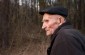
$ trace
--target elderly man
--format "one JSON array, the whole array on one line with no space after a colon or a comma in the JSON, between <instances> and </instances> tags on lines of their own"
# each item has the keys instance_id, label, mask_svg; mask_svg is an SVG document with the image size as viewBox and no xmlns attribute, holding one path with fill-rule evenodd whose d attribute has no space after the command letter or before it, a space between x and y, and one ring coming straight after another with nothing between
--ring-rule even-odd
<instances>
[{"instance_id":1,"label":"elderly man","mask_svg":"<svg viewBox=\"0 0 85 55\"><path fill-rule=\"evenodd\" d=\"M46 32L46 35L49 36L51 36L51 43L48 49L47 50L47 55L85 55L85 38L78 30L74 29L70 23L71 22L68 22L67 18L68 14L68 10L66 8L62 7L48 7L50 8L46 8L44 9L39 11L39 14L43 15L42 23L43 21L42 30L43 28Z\"/></svg>"}]
</instances>

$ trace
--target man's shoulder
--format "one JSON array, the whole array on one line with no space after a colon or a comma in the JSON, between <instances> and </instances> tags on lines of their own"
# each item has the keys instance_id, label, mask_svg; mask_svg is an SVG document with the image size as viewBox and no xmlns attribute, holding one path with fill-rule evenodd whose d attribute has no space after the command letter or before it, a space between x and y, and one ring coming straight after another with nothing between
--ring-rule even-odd
<instances>
[{"instance_id":1,"label":"man's shoulder","mask_svg":"<svg viewBox=\"0 0 85 55\"><path fill-rule=\"evenodd\" d=\"M59 33L64 34L73 33L78 31L74 29L61 29L59 32Z\"/></svg>"},{"instance_id":2,"label":"man's shoulder","mask_svg":"<svg viewBox=\"0 0 85 55\"><path fill-rule=\"evenodd\" d=\"M62 39L62 37L65 38L72 38L81 39L85 39L85 37L79 30L75 29L63 29L59 31L58 36L60 36Z\"/></svg>"},{"instance_id":3,"label":"man's shoulder","mask_svg":"<svg viewBox=\"0 0 85 55\"><path fill-rule=\"evenodd\" d=\"M81 34L78 30L74 29L62 29L58 32L58 36L62 38L71 38L78 37L79 34L81 37Z\"/></svg>"}]
</instances>

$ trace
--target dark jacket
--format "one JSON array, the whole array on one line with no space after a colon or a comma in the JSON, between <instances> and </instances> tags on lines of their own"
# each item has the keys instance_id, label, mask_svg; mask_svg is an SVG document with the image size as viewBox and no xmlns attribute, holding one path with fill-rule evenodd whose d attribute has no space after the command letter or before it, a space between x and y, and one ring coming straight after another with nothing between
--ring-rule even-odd
<instances>
[{"instance_id":1,"label":"dark jacket","mask_svg":"<svg viewBox=\"0 0 85 55\"><path fill-rule=\"evenodd\" d=\"M51 42L50 46L47 50L47 54L50 55L85 55L85 36L84 36L77 30L73 29L73 28L70 24L66 22L67 23L62 24L54 33L51 37Z\"/></svg>"}]
</instances>

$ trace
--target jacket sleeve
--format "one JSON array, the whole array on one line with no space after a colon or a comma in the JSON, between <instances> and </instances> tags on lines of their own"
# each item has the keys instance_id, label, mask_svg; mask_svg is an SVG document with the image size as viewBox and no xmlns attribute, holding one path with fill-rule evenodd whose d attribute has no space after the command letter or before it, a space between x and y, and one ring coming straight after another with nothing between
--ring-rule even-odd
<instances>
[{"instance_id":1,"label":"jacket sleeve","mask_svg":"<svg viewBox=\"0 0 85 55\"><path fill-rule=\"evenodd\" d=\"M58 35L55 40L51 50L51 54L49 55L84 55L83 51L82 51L80 43L74 38L75 35L70 34L66 33L68 34L62 33Z\"/></svg>"}]
</instances>

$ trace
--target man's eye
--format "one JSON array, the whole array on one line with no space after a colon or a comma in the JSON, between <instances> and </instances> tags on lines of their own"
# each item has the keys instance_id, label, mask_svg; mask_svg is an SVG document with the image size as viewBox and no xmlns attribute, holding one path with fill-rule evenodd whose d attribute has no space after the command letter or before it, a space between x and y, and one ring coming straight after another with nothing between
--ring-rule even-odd
<instances>
[{"instance_id":1,"label":"man's eye","mask_svg":"<svg viewBox=\"0 0 85 55\"><path fill-rule=\"evenodd\" d=\"M44 22L49 22L49 20L43 20L45 21L41 21Z\"/></svg>"},{"instance_id":2,"label":"man's eye","mask_svg":"<svg viewBox=\"0 0 85 55\"><path fill-rule=\"evenodd\" d=\"M48 20L45 20L45 22L48 22Z\"/></svg>"}]
</instances>

